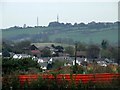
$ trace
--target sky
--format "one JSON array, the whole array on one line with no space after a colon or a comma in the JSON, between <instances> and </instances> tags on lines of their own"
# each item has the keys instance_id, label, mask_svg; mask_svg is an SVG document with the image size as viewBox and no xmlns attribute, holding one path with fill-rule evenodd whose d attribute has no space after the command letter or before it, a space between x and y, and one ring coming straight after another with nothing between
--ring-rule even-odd
<instances>
[{"instance_id":1,"label":"sky","mask_svg":"<svg viewBox=\"0 0 120 90\"><path fill-rule=\"evenodd\" d=\"M39 20L39 26L47 26L49 23L57 20L57 14L59 17L59 22L68 23L72 23L72 24L76 23L80 23L82 22L86 23L94 21L99 22L113 22L118 21L118 0L112 1L113 0L109 0L103 1L104 0L98 1L93 0L88 2L89 1L82 1L74 0L74 2L70 0L71 1L60 0L62 1L56 0L58 1L53 0L49 1L51 0L38 0L40 1L34 0L29 0L29 3L28 0L1 0L0 5L0 28L7 28L15 26L22 26L25 24L28 26L36 26L37 22L37 16Z\"/></svg>"}]
</instances>

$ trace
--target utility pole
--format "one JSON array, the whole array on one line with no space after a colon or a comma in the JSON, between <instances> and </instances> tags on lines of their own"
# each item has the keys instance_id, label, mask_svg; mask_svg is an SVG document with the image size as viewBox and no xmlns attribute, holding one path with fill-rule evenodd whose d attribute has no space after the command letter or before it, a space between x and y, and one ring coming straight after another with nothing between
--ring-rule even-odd
<instances>
[{"instance_id":1,"label":"utility pole","mask_svg":"<svg viewBox=\"0 0 120 90\"><path fill-rule=\"evenodd\" d=\"M77 73L78 70L76 62L77 56L77 41L75 44L75 65L73 67L73 73Z\"/></svg>"},{"instance_id":2,"label":"utility pole","mask_svg":"<svg viewBox=\"0 0 120 90\"><path fill-rule=\"evenodd\" d=\"M39 21L37 16L37 27L39 25Z\"/></svg>"},{"instance_id":3,"label":"utility pole","mask_svg":"<svg viewBox=\"0 0 120 90\"><path fill-rule=\"evenodd\" d=\"M59 22L59 15L57 13L57 22Z\"/></svg>"},{"instance_id":4,"label":"utility pole","mask_svg":"<svg viewBox=\"0 0 120 90\"><path fill-rule=\"evenodd\" d=\"M76 67L76 63L77 55L77 41L75 44L75 65Z\"/></svg>"}]
</instances>

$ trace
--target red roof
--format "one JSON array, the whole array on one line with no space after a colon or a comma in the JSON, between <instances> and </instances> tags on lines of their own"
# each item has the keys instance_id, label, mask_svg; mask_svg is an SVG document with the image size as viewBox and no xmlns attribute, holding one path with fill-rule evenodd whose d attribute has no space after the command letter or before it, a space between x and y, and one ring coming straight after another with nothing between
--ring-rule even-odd
<instances>
[{"instance_id":1,"label":"red roof","mask_svg":"<svg viewBox=\"0 0 120 90\"><path fill-rule=\"evenodd\" d=\"M77 51L77 56L86 56L87 55L86 51Z\"/></svg>"},{"instance_id":2,"label":"red roof","mask_svg":"<svg viewBox=\"0 0 120 90\"><path fill-rule=\"evenodd\" d=\"M31 53L38 54L42 53L38 50L31 50Z\"/></svg>"}]
</instances>

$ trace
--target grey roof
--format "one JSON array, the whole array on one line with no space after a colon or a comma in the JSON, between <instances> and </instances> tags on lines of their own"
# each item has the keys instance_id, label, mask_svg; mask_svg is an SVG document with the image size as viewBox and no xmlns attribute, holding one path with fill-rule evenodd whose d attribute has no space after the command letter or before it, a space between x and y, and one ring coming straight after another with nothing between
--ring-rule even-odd
<instances>
[{"instance_id":1,"label":"grey roof","mask_svg":"<svg viewBox=\"0 0 120 90\"><path fill-rule=\"evenodd\" d=\"M42 62L44 63L39 63L39 65L43 67L43 66L46 67L47 67L48 63L46 62Z\"/></svg>"}]
</instances>

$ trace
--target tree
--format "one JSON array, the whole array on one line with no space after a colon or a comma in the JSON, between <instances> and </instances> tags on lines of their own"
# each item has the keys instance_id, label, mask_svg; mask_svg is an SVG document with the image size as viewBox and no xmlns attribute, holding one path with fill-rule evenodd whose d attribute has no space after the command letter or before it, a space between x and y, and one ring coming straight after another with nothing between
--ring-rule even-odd
<instances>
[{"instance_id":1,"label":"tree","mask_svg":"<svg viewBox=\"0 0 120 90\"><path fill-rule=\"evenodd\" d=\"M63 52L64 50L64 48L63 47L58 45L59 46L55 46L55 49L59 50L57 51L59 52Z\"/></svg>"},{"instance_id":2,"label":"tree","mask_svg":"<svg viewBox=\"0 0 120 90\"><path fill-rule=\"evenodd\" d=\"M8 50L4 49L2 52L2 56L5 57L10 57L10 54Z\"/></svg>"},{"instance_id":3,"label":"tree","mask_svg":"<svg viewBox=\"0 0 120 90\"><path fill-rule=\"evenodd\" d=\"M111 59L112 57L112 52L108 49L102 49L101 52L101 57L103 58L107 58Z\"/></svg>"},{"instance_id":4,"label":"tree","mask_svg":"<svg viewBox=\"0 0 120 90\"><path fill-rule=\"evenodd\" d=\"M55 60L55 62L53 62L52 68L55 69L62 68L60 67L64 66L65 61Z\"/></svg>"},{"instance_id":5,"label":"tree","mask_svg":"<svg viewBox=\"0 0 120 90\"><path fill-rule=\"evenodd\" d=\"M103 59L104 58L115 59L113 60L119 64L119 57L120 59L119 51L120 49L118 47L112 46L106 49L102 49L101 51L101 55Z\"/></svg>"},{"instance_id":6,"label":"tree","mask_svg":"<svg viewBox=\"0 0 120 90\"><path fill-rule=\"evenodd\" d=\"M69 56L74 56L74 51L75 53L74 47L70 46L66 47L65 48L65 52L69 54L71 55Z\"/></svg>"},{"instance_id":7,"label":"tree","mask_svg":"<svg viewBox=\"0 0 120 90\"><path fill-rule=\"evenodd\" d=\"M78 43L77 47L77 51L85 51L86 49L86 45L82 43Z\"/></svg>"},{"instance_id":8,"label":"tree","mask_svg":"<svg viewBox=\"0 0 120 90\"><path fill-rule=\"evenodd\" d=\"M25 48L26 50L29 46L30 48L31 42L27 40L26 40L24 41L23 41L15 43L15 44L12 49L13 52L16 53L25 53Z\"/></svg>"},{"instance_id":9,"label":"tree","mask_svg":"<svg viewBox=\"0 0 120 90\"><path fill-rule=\"evenodd\" d=\"M102 49L106 49L107 48L109 44L107 40L102 40L101 44L102 48Z\"/></svg>"},{"instance_id":10,"label":"tree","mask_svg":"<svg viewBox=\"0 0 120 90\"><path fill-rule=\"evenodd\" d=\"M88 57L94 59L99 57L100 48L96 45L90 45L87 50Z\"/></svg>"},{"instance_id":11,"label":"tree","mask_svg":"<svg viewBox=\"0 0 120 90\"><path fill-rule=\"evenodd\" d=\"M27 71L31 68L39 69L38 68L40 67L38 63L30 58L21 59L17 60L19 59L14 59L8 58L10 59L6 58L3 58L2 67L3 67L2 72L5 74L14 73L12 72L21 71Z\"/></svg>"},{"instance_id":12,"label":"tree","mask_svg":"<svg viewBox=\"0 0 120 90\"><path fill-rule=\"evenodd\" d=\"M30 46L31 42L27 40L23 41L16 43L16 47L23 49L23 48L28 47Z\"/></svg>"},{"instance_id":13,"label":"tree","mask_svg":"<svg viewBox=\"0 0 120 90\"><path fill-rule=\"evenodd\" d=\"M52 69L52 64L48 63L47 67L47 71L48 70Z\"/></svg>"},{"instance_id":14,"label":"tree","mask_svg":"<svg viewBox=\"0 0 120 90\"><path fill-rule=\"evenodd\" d=\"M80 27L85 27L87 25L85 23L81 23L77 25Z\"/></svg>"},{"instance_id":15,"label":"tree","mask_svg":"<svg viewBox=\"0 0 120 90\"><path fill-rule=\"evenodd\" d=\"M11 44L14 44L12 42L8 41L3 41L2 44L2 50L4 50L4 49L10 52L12 51L12 47Z\"/></svg>"},{"instance_id":16,"label":"tree","mask_svg":"<svg viewBox=\"0 0 120 90\"><path fill-rule=\"evenodd\" d=\"M53 44L52 43L51 47L55 48L55 45Z\"/></svg>"},{"instance_id":17,"label":"tree","mask_svg":"<svg viewBox=\"0 0 120 90\"><path fill-rule=\"evenodd\" d=\"M114 58L115 62L117 62L119 64L120 57L119 53L120 49L119 47L111 47L110 50L112 54L112 58Z\"/></svg>"},{"instance_id":18,"label":"tree","mask_svg":"<svg viewBox=\"0 0 120 90\"><path fill-rule=\"evenodd\" d=\"M52 55L50 50L48 48L44 48L42 51L42 56L45 57L50 57Z\"/></svg>"}]
</instances>

